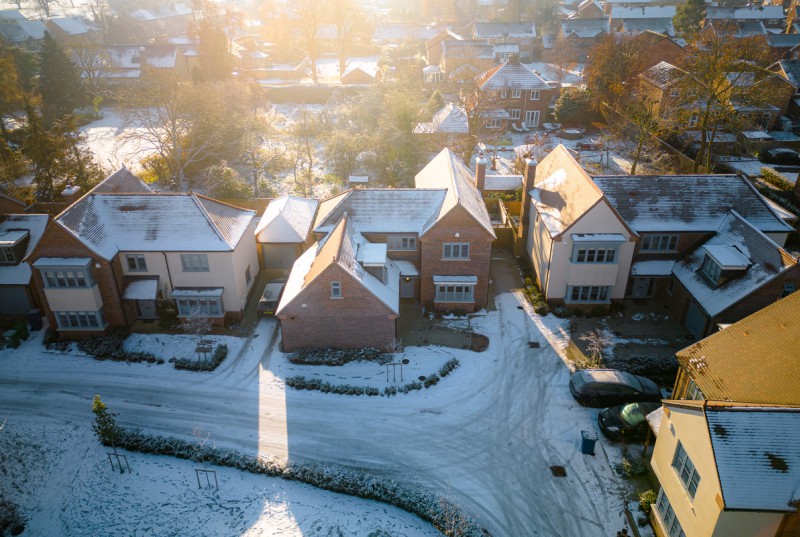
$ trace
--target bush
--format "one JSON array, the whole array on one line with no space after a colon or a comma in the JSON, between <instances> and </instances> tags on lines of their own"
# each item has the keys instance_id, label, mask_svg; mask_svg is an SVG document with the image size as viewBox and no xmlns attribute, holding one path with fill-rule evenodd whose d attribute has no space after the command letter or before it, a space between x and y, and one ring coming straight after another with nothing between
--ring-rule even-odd
<instances>
[{"instance_id":1,"label":"bush","mask_svg":"<svg viewBox=\"0 0 800 537\"><path fill-rule=\"evenodd\" d=\"M405 487L394 481L376 476L363 471L328 465L305 464L283 461L241 453L230 449L216 448L209 445L198 447L196 443L184 440L147 435L139 431L123 431L118 438L117 447L146 454L156 454L175 457L187 460L202 460L208 464L228 467L257 474L305 483L325 490L378 501L400 508L421 518L443 532L453 527L464 528L459 535L466 537L482 537L490 534L470 517L449 501L430 492Z\"/></svg>"},{"instance_id":2,"label":"bush","mask_svg":"<svg viewBox=\"0 0 800 537\"><path fill-rule=\"evenodd\" d=\"M421 390L423 387L422 382L414 381L398 388L398 392L399 391L403 393L406 394L412 391Z\"/></svg>"},{"instance_id":3,"label":"bush","mask_svg":"<svg viewBox=\"0 0 800 537\"><path fill-rule=\"evenodd\" d=\"M227 356L228 350L227 344L218 344L212 353L211 361L190 359L173 359L175 369L184 370L204 372L215 370Z\"/></svg>"},{"instance_id":4,"label":"bush","mask_svg":"<svg viewBox=\"0 0 800 537\"><path fill-rule=\"evenodd\" d=\"M651 511L651 505L655 504L657 500L657 493L652 489L648 489L648 490L640 493L638 497L639 497L639 504L640 508L645 514L649 515Z\"/></svg>"},{"instance_id":5,"label":"bush","mask_svg":"<svg viewBox=\"0 0 800 537\"><path fill-rule=\"evenodd\" d=\"M538 285L529 278L525 278L525 295L533 307L535 313L539 315L547 315L549 312L549 308L543 295Z\"/></svg>"},{"instance_id":6,"label":"bush","mask_svg":"<svg viewBox=\"0 0 800 537\"><path fill-rule=\"evenodd\" d=\"M427 377L426 377L423 383L425 388L428 388L438 383L440 379L441 378L435 373L431 375Z\"/></svg>"},{"instance_id":7,"label":"bush","mask_svg":"<svg viewBox=\"0 0 800 537\"><path fill-rule=\"evenodd\" d=\"M97 359L109 359L118 361L141 362L163 364L164 360L148 352L132 351L128 351L124 349L124 341L128 335L128 330L124 327L112 329L107 335L87 338L76 341L79 350Z\"/></svg>"},{"instance_id":8,"label":"bush","mask_svg":"<svg viewBox=\"0 0 800 537\"><path fill-rule=\"evenodd\" d=\"M756 185L757 190L765 197L776 203L785 209L796 214L800 214L800 209L791 201L790 202L791 192L777 191L769 187L761 185Z\"/></svg>"},{"instance_id":9,"label":"bush","mask_svg":"<svg viewBox=\"0 0 800 537\"><path fill-rule=\"evenodd\" d=\"M629 479L641 475L646 471L641 461L635 458L633 460L626 455L624 455L621 462L615 465L615 470L622 476Z\"/></svg>"},{"instance_id":10,"label":"bush","mask_svg":"<svg viewBox=\"0 0 800 537\"><path fill-rule=\"evenodd\" d=\"M607 358L605 361L607 367L618 369L634 374L644 376L663 383L670 384L673 382L678 371L678 363L674 355L667 356L647 355L633 355L623 359L618 359L614 357Z\"/></svg>"},{"instance_id":11,"label":"bush","mask_svg":"<svg viewBox=\"0 0 800 537\"><path fill-rule=\"evenodd\" d=\"M375 348L349 349L331 349L305 348L297 351L289 356L288 359L291 363L303 365L320 365L339 366L354 361L375 361L382 365L391 361L391 357Z\"/></svg>"},{"instance_id":12,"label":"bush","mask_svg":"<svg viewBox=\"0 0 800 537\"><path fill-rule=\"evenodd\" d=\"M761 167L761 179L781 190L785 191L789 191L793 190L794 186L793 184L787 181L773 169L768 167Z\"/></svg>"},{"instance_id":13,"label":"bush","mask_svg":"<svg viewBox=\"0 0 800 537\"><path fill-rule=\"evenodd\" d=\"M440 368L439 372L439 376L443 378L450 374L453 371L461 364L456 358L449 360Z\"/></svg>"},{"instance_id":14,"label":"bush","mask_svg":"<svg viewBox=\"0 0 800 537\"><path fill-rule=\"evenodd\" d=\"M575 316L575 311L565 306L556 306L552 311L553 315L560 318L571 318Z\"/></svg>"},{"instance_id":15,"label":"bush","mask_svg":"<svg viewBox=\"0 0 800 537\"><path fill-rule=\"evenodd\" d=\"M289 387L300 390L306 390L319 391L323 393L331 393L345 395L353 395L358 396L362 395L373 396L377 396L381 395L380 390L374 387L368 387L345 384L341 385L333 385L327 382L316 379L309 379L303 376L286 377L285 383Z\"/></svg>"}]
</instances>

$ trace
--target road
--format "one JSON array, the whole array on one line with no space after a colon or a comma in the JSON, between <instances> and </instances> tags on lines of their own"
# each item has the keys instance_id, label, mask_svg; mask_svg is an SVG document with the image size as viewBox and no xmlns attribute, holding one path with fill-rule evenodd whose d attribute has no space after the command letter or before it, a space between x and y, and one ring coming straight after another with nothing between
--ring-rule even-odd
<instances>
[{"instance_id":1,"label":"road","mask_svg":"<svg viewBox=\"0 0 800 537\"><path fill-rule=\"evenodd\" d=\"M285 390L269 368L275 325L263 319L240 355L231 357L213 374L197 374L167 370L167 366L129 365L50 355L0 360L0 413L91 424L91 397L98 392L123 426L141 428L154 434L190 436L193 424L213 433L217 445L300 461L330 463L365 469L412 486L430 487L467 508L496 536L607 536L622 527L620 483L610 469L604 449L594 458L579 454L579 430L592 427L593 414L575 404L567 389L569 371L549 343L557 336L557 324L535 317L519 293L499 293L496 310L482 321L495 326L490 348L479 356L481 374L463 378L460 387L458 372L430 390L392 398L361 398ZM518 278L508 260L495 262L493 277L498 288L512 288ZM559 465L567 469L567 477L554 478L549 467ZM529 342L539 342L541 349L530 348Z\"/></svg>"}]
</instances>

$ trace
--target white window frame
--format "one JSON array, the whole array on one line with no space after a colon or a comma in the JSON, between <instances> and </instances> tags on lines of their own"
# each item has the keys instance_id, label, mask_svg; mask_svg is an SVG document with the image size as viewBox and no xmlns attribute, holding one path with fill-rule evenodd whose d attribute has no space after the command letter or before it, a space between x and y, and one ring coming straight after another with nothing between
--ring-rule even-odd
<instances>
[{"instance_id":1,"label":"white window frame","mask_svg":"<svg viewBox=\"0 0 800 537\"><path fill-rule=\"evenodd\" d=\"M674 511L670 503L668 498L662 489L660 489L656 504L656 511L661 522L669 537L686 537L686 536Z\"/></svg>"},{"instance_id":2,"label":"white window frame","mask_svg":"<svg viewBox=\"0 0 800 537\"><path fill-rule=\"evenodd\" d=\"M722 271L720 266L710 255L706 254L701 267L701 271L706 278L715 285L718 285Z\"/></svg>"},{"instance_id":3,"label":"white window frame","mask_svg":"<svg viewBox=\"0 0 800 537\"><path fill-rule=\"evenodd\" d=\"M669 96L675 98L679 97L680 93L680 92L678 88L672 88L670 91L670 92Z\"/></svg>"},{"instance_id":4,"label":"white window frame","mask_svg":"<svg viewBox=\"0 0 800 537\"><path fill-rule=\"evenodd\" d=\"M2 247L2 255L0 256L0 260L5 263L16 263L16 259L14 253L13 247Z\"/></svg>"},{"instance_id":5,"label":"white window frame","mask_svg":"<svg viewBox=\"0 0 800 537\"><path fill-rule=\"evenodd\" d=\"M106 324L102 309L95 311L53 311L57 325L59 330L101 330L105 328Z\"/></svg>"},{"instance_id":6,"label":"white window frame","mask_svg":"<svg viewBox=\"0 0 800 537\"><path fill-rule=\"evenodd\" d=\"M540 90L531 90L530 93L530 100L532 101L536 101L540 100Z\"/></svg>"},{"instance_id":7,"label":"white window frame","mask_svg":"<svg viewBox=\"0 0 800 537\"><path fill-rule=\"evenodd\" d=\"M517 89L513 89L511 93L511 98L513 99L517 99L521 98L521 91L523 90Z\"/></svg>"},{"instance_id":8,"label":"white window frame","mask_svg":"<svg viewBox=\"0 0 800 537\"><path fill-rule=\"evenodd\" d=\"M519 120L521 117L521 110L519 109L510 109L509 111L508 109L509 116L511 120Z\"/></svg>"},{"instance_id":9,"label":"white window frame","mask_svg":"<svg viewBox=\"0 0 800 537\"><path fill-rule=\"evenodd\" d=\"M45 287L50 288L86 288L93 287L94 283L90 275L88 268L62 267L47 267L43 272Z\"/></svg>"},{"instance_id":10,"label":"white window frame","mask_svg":"<svg viewBox=\"0 0 800 537\"><path fill-rule=\"evenodd\" d=\"M691 128L696 127L699 122L699 115L695 113L690 116L688 123L688 127Z\"/></svg>"},{"instance_id":11,"label":"white window frame","mask_svg":"<svg viewBox=\"0 0 800 537\"><path fill-rule=\"evenodd\" d=\"M793 283L787 283L783 285L783 290L781 298L783 298L795 292L796 288L795 284Z\"/></svg>"},{"instance_id":12,"label":"white window frame","mask_svg":"<svg viewBox=\"0 0 800 537\"><path fill-rule=\"evenodd\" d=\"M391 235L387 237L387 250L392 251L417 251L417 240L415 235Z\"/></svg>"},{"instance_id":13,"label":"white window frame","mask_svg":"<svg viewBox=\"0 0 800 537\"><path fill-rule=\"evenodd\" d=\"M502 124L502 123L501 119L497 118L490 118L485 120L484 124L486 128L491 129L497 129L501 128Z\"/></svg>"},{"instance_id":14,"label":"white window frame","mask_svg":"<svg viewBox=\"0 0 800 537\"><path fill-rule=\"evenodd\" d=\"M224 314L224 310L221 296L193 296L189 297L174 297L178 311L178 317L222 317Z\"/></svg>"},{"instance_id":15,"label":"white window frame","mask_svg":"<svg viewBox=\"0 0 800 537\"><path fill-rule=\"evenodd\" d=\"M181 261L183 272L208 272L210 271L207 254L180 254Z\"/></svg>"},{"instance_id":16,"label":"white window frame","mask_svg":"<svg viewBox=\"0 0 800 537\"><path fill-rule=\"evenodd\" d=\"M342 293L341 282L337 281L331 281L330 284L330 299L342 299L343 297Z\"/></svg>"},{"instance_id":17,"label":"white window frame","mask_svg":"<svg viewBox=\"0 0 800 537\"><path fill-rule=\"evenodd\" d=\"M596 246L588 247L583 245L587 243L574 244L572 262L578 264L615 264L618 262L617 247L604 245L600 246Z\"/></svg>"},{"instance_id":18,"label":"white window frame","mask_svg":"<svg viewBox=\"0 0 800 537\"><path fill-rule=\"evenodd\" d=\"M500 91L500 98L502 99L506 99L508 94L508 91L504 89Z\"/></svg>"},{"instance_id":19,"label":"white window frame","mask_svg":"<svg viewBox=\"0 0 800 537\"><path fill-rule=\"evenodd\" d=\"M147 267L145 258L144 254L125 254L127 269L130 272L147 272ZM131 266L133 263L133 267Z\"/></svg>"},{"instance_id":20,"label":"white window frame","mask_svg":"<svg viewBox=\"0 0 800 537\"><path fill-rule=\"evenodd\" d=\"M676 252L679 239L679 235L646 235L642 237L642 241L640 251L645 252Z\"/></svg>"},{"instance_id":21,"label":"white window frame","mask_svg":"<svg viewBox=\"0 0 800 537\"><path fill-rule=\"evenodd\" d=\"M691 499L695 497L701 478L695 466L688 455L680 440L677 445L675 451L671 465L675 471L684 488Z\"/></svg>"},{"instance_id":22,"label":"white window frame","mask_svg":"<svg viewBox=\"0 0 800 537\"><path fill-rule=\"evenodd\" d=\"M611 290L611 286L568 286L567 293L565 297L565 302L572 303L594 303L601 304L610 302Z\"/></svg>"},{"instance_id":23,"label":"white window frame","mask_svg":"<svg viewBox=\"0 0 800 537\"><path fill-rule=\"evenodd\" d=\"M527 110L525 116L525 125L528 127L533 127L535 128L539 126L540 116L540 110Z\"/></svg>"},{"instance_id":24,"label":"white window frame","mask_svg":"<svg viewBox=\"0 0 800 537\"><path fill-rule=\"evenodd\" d=\"M704 400L704 396L699 388L693 379L690 379L687 387L685 399L690 400Z\"/></svg>"},{"instance_id":25,"label":"white window frame","mask_svg":"<svg viewBox=\"0 0 800 537\"><path fill-rule=\"evenodd\" d=\"M442 259L447 260L470 260L470 243L466 242L448 242L443 244Z\"/></svg>"},{"instance_id":26,"label":"white window frame","mask_svg":"<svg viewBox=\"0 0 800 537\"><path fill-rule=\"evenodd\" d=\"M474 303L474 292L475 284L436 284L434 302L456 303Z\"/></svg>"}]
</instances>

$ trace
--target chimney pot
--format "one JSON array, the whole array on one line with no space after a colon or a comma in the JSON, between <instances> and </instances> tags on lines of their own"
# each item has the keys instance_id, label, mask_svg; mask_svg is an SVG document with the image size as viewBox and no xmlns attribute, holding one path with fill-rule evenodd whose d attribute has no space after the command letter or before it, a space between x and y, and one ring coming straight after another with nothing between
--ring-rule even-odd
<instances>
[{"instance_id":1,"label":"chimney pot","mask_svg":"<svg viewBox=\"0 0 800 537\"><path fill-rule=\"evenodd\" d=\"M476 160L475 185L479 192L483 195L485 188L485 180L487 161L484 157L482 151Z\"/></svg>"}]
</instances>

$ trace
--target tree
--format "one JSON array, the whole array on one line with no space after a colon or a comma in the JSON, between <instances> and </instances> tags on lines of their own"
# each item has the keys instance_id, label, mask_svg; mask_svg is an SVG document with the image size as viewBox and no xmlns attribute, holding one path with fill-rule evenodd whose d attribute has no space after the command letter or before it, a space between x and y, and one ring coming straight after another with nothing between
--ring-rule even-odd
<instances>
[{"instance_id":1,"label":"tree","mask_svg":"<svg viewBox=\"0 0 800 537\"><path fill-rule=\"evenodd\" d=\"M316 137L323 131L319 122L309 110L302 110L299 115L298 121L291 127L289 134L289 151L293 165L293 174L295 186L295 191L299 196L313 197L313 189L315 180L314 171L314 165L316 161Z\"/></svg>"},{"instance_id":2,"label":"tree","mask_svg":"<svg viewBox=\"0 0 800 537\"><path fill-rule=\"evenodd\" d=\"M574 88L567 88L560 95L556 103L553 114L556 121L565 125L586 124L590 122L594 114L593 105L594 100L589 90Z\"/></svg>"},{"instance_id":3,"label":"tree","mask_svg":"<svg viewBox=\"0 0 800 537\"><path fill-rule=\"evenodd\" d=\"M705 17L706 9L705 0L687 0L684 4L677 5L673 23L675 29L678 34L686 38L693 38L699 30L702 22Z\"/></svg>"},{"instance_id":4,"label":"tree","mask_svg":"<svg viewBox=\"0 0 800 537\"><path fill-rule=\"evenodd\" d=\"M533 3L531 1L525 17L534 19L537 23L537 33L544 34L559 34L561 17L559 15L559 2L556 0L543 0Z\"/></svg>"},{"instance_id":5,"label":"tree","mask_svg":"<svg viewBox=\"0 0 800 537\"><path fill-rule=\"evenodd\" d=\"M95 395L93 399L92 410L95 416L95 421L92 428L98 439L104 445L110 445L116 454L116 444L122 432L121 428L117 425L116 420L117 413L113 413L109 412L106 406L101 400L100 395Z\"/></svg>"},{"instance_id":6,"label":"tree","mask_svg":"<svg viewBox=\"0 0 800 537\"><path fill-rule=\"evenodd\" d=\"M260 184L263 177L267 176L274 164L285 162L284 158L288 150L287 144L283 141L283 137L275 130L271 124L255 116L247 120L242 141L242 149L243 159L248 167L253 189L253 196L257 198L261 194L271 197L275 194L274 189L268 184L265 191L260 189Z\"/></svg>"},{"instance_id":7,"label":"tree","mask_svg":"<svg viewBox=\"0 0 800 537\"><path fill-rule=\"evenodd\" d=\"M320 40L319 31L322 24L322 10L320 4L317 0L292 0L292 6L297 17L296 21L296 25L299 36L299 45L305 54L310 62L311 74L312 79L315 85L318 81L317 66L317 60L320 54Z\"/></svg>"},{"instance_id":8,"label":"tree","mask_svg":"<svg viewBox=\"0 0 800 537\"><path fill-rule=\"evenodd\" d=\"M552 49L547 50L544 55L544 60L558 67L557 77L560 83L563 80L565 72L573 68L577 65L576 59L578 56L578 51L573 41L564 37L560 33L556 38Z\"/></svg>"},{"instance_id":9,"label":"tree","mask_svg":"<svg viewBox=\"0 0 800 537\"><path fill-rule=\"evenodd\" d=\"M633 136L635 144L634 155L632 161L630 175L635 175L636 169L646 145L656 139L659 133L663 130L662 123L655 110L655 104L646 98L634 98L626 108L626 114L633 127Z\"/></svg>"},{"instance_id":10,"label":"tree","mask_svg":"<svg viewBox=\"0 0 800 537\"><path fill-rule=\"evenodd\" d=\"M55 121L72 114L75 109L82 106L86 103L86 96L79 71L62 48L50 34L46 31L39 54L39 77L36 89L41 97L42 118L46 127L52 126Z\"/></svg>"},{"instance_id":11,"label":"tree","mask_svg":"<svg viewBox=\"0 0 800 537\"><path fill-rule=\"evenodd\" d=\"M359 33L365 22L364 18L358 6L354 0L329 0L330 5L328 10L330 14L331 20L335 33L334 40L339 62L339 77L344 76L347 65L347 57L353 49Z\"/></svg>"},{"instance_id":12,"label":"tree","mask_svg":"<svg viewBox=\"0 0 800 537\"><path fill-rule=\"evenodd\" d=\"M5 122L6 115L12 114L18 110L24 102L22 90L19 83L16 63L13 55L4 49L0 49L0 132L2 135L2 146L0 146L0 157L7 162L10 157L10 152L9 143L11 142Z\"/></svg>"},{"instance_id":13,"label":"tree","mask_svg":"<svg viewBox=\"0 0 800 537\"><path fill-rule=\"evenodd\" d=\"M199 40L198 57L199 79L206 81L220 81L231 77L233 64L228 38L223 27L224 17L212 3L204 2L204 15L199 24L197 32Z\"/></svg>"},{"instance_id":14,"label":"tree","mask_svg":"<svg viewBox=\"0 0 800 537\"><path fill-rule=\"evenodd\" d=\"M222 161L221 163L210 167L207 172L206 187L209 196L216 198L228 199L249 198L253 195L253 189L244 181L236 170L228 166L226 161Z\"/></svg>"},{"instance_id":15,"label":"tree","mask_svg":"<svg viewBox=\"0 0 800 537\"><path fill-rule=\"evenodd\" d=\"M114 67L114 63L106 47L87 37L81 37L73 40L70 45L70 50L77 66L82 74L86 86L86 90L93 97L99 97L105 90L105 82L110 72Z\"/></svg>"},{"instance_id":16,"label":"tree","mask_svg":"<svg viewBox=\"0 0 800 537\"><path fill-rule=\"evenodd\" d=\"M598 109L604 103L616 109L621 103L626 102L636 85L636 78L644 66L639 45L634 36L623 36L609 35L591 49L585 72L587 86L595 100L595 105Z\"/></svg>"}]
</instances>

